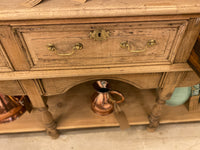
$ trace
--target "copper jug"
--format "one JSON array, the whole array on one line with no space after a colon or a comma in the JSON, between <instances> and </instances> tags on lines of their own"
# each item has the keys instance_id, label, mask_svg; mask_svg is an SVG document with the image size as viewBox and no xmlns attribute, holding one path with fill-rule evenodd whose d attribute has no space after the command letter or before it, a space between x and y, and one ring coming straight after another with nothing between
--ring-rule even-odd
<instances>
[{"instance_id":1,"label":"copper jug","mask_svg":"<svg viewBox=\"0 0 200 150\"><path fill-rule=\"evenodd\" d=\"M120 92L111 90L110 86L107 81L103 80L98 80L100 81L96 81L93 85L96 90L96 91L93 98L91 107L94 112L100 115L107 115L113 112L114 108L114 103L122 103L124 101L124 97ZM120 97L120 98L121 99L116 101L112 99L112 95L116 95Z\"/></svg>"}]
</instances>

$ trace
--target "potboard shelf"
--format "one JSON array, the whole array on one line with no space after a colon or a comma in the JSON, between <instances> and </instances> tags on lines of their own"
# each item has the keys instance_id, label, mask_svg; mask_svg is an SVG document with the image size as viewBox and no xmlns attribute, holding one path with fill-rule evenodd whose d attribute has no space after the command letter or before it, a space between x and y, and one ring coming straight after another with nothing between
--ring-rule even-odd
<instances>
[{"instance_id":1,"label":"potboard shelf","mask_svg":"<svg viewBox=\"0 0 200 150\"><path fill-rule=\"evenodd\" d=\"M58 124L58 129L67 129L88 128L101 127L120 126L115 119L113 114L106 116L100 116L94 113L91 109L91 96L94 91L90 81L88 82L74 87L64 94L48 97L48 104L49 108ZM125 83L115 81L111 82L113 89L116 89L122 92L126 98L124 103L120 105L123 110L127 116L130 125L143 125L149 123L148 116L155 102L156 90L141 90L134 87ZM8 133L27 132L44 131L45 129L41 122L40 117L41 116L39 112L35 111L32 114L26 113L14 122L3 124L0 125L0 133ZM185 105L175 107L167 106L164 107L164 111L161 118L161 123L172 123L191 122L200 121L200 111L196 112L189 112Z\"/></svg>"}]
</instances>

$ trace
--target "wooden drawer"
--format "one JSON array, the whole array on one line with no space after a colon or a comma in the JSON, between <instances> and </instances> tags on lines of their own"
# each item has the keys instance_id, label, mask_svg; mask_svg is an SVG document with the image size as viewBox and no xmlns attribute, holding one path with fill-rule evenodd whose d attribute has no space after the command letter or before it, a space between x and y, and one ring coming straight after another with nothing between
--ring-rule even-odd
<instances>
[{"instance_id":1,"label":"wooden drawer","mask_svg":"<svg viewBox=\"0 0 200 150\"><path fill-rule=\"evenodd\" d=\"M94 24L64 25L48 25L26 26L14 26L20 37L31 65L31 68L36 70L45 69L81 68L94 67L102 67L106 66L108 67L140 65L163 64L169 64L173 63L177 48L181 39L187 24L187 21L163 21L159 22L141 22L119 23L104 23ZM73 48L76 43L80 43L83 45L83 49L79 50L73 50ZM47 46L49 44L53 44L57 51L50 51ZM93 35L97 36L95 41L91 36ZM155 42L152 46L149 42L151 41ZM121 44L125 42L127 44ZM59 55L61 54L67 54L65 55Z\"/></svg>"}]
</instances>

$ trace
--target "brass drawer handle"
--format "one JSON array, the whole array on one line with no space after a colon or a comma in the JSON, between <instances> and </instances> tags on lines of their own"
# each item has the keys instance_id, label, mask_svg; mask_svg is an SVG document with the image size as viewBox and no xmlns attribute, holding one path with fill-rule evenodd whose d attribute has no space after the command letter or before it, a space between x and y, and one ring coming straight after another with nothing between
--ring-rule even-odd
<instances>
[{"instance_id":1,"label":"brass drawer handle","mask_svg":"<svg viewBox=\"0 0 200 150\"><path fill-rule=\"evenodd\" d=\"M48 43L48 50L53 51L55 51L57 55L62 56L69 56L75 53L77 51L75 50L79 50L83 49L83 44L81 43L76 43L73 47L71 52L67 53L58 53L58 51L54 44L50 43L49 45Z\"/></svg>"},{"instance_id":2,"label":"brass drawer handle","mask_svg":"<svg viewBox=\"0 0 200 150\"><path fill-rule=\"evenodd\" d=\"M146 51L146 49L151 47L155 45L156 45L156 40L151 40L147 41L147 42L144 47L143 49L136 49L132 42L126 41L124 41L120 43L120 47L124 49L127 49L131 52L135 53L142 52Z\"/></svg>"}]
</instances>

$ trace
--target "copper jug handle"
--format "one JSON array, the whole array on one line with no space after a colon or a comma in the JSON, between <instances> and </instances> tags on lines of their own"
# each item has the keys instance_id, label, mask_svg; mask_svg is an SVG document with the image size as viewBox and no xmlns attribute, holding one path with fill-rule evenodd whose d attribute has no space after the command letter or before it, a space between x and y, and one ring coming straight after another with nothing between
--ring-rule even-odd
<instances>
[{"instance_id":1,"label":"copper jug handle","mask_svg":"<svg viewBox=\"0 0 200 150\"><path fill-rule=\"evenodd\" d=\"M121 100L117 100L117 101L113 99L110 98L109 100L113 103L122 103L125 99L123 95L119 92L115 91L109 91L110 94L114 94L120 96L121 98Z\"/></svg>"}]
</instances>

